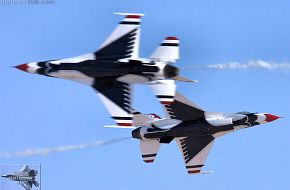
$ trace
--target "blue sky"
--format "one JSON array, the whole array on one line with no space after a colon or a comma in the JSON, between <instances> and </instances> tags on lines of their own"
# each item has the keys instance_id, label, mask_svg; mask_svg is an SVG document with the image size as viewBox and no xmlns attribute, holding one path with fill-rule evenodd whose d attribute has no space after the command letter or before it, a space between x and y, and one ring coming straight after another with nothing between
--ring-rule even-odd
<instances>
[{"instance_id":1,"label":"blue sky","mask_svg":"<svg viewBox=\"0 0 290 190\"><path fill-rule=\"evenodd\" d=\"M112 120L93 90L88 87L68 81L28 74L9 67L23 63L69 57L94 51L115 27L120 18L111 13L116 12L140 12L145 14L142 23L141 55L145 57L149 55L165 36L174 35L181 40L181 58L176 65L182 68L190 66L223 63L234 61L245 63L249 60L262 60L280 63L290 61L290 48L289 1L245 0L231 1L227 0L215 1L206 0L186 1L157 1L149 0L140 2L130 0L118 1L109 0L103 1L55 0L55 5L0 5L0 83L1 117L0 152L10 152L32 148L56 147L61 145L78 144L99 140L107 140L130 136L131 130L112 129L102 128L108 124L114 124ZM290 74L284 71L259 69L231 70L212 70L204 68L183 70L183 76L200 81L196 84L188 84L178 83L178 90L205 110L231 112L246 111L270 113L285 117L278 121L233 133L216 140L206 163L205 169L216 171L211 175L188 176L178 149L175 143L162 146L154 164L144 164L140 157L137 140L129 140L106 146L43 156L16 158L0 158L0 164L42 164L42 189L49 189L147 189L151 188L170 189L247 189L289 189L290 152L289 147L289 103L290 92L289 88ZM134 106L144 113L153 113L162 114L161 107L146 86L137 85L134 92Z\"/></svg>"}]
</instances>

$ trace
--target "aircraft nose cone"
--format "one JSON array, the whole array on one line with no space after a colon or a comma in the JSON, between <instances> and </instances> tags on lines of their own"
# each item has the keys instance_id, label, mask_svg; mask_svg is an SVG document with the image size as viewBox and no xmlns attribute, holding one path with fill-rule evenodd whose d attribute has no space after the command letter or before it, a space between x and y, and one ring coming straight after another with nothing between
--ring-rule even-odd
<instances>
[{"instance_id":1,"label":"aircraft nose cone","mask_svg":"<svg viewBox=\"0 0 290 190\"><path fill-rule=\"evenodd\" d=\"M28 64L22 64L14 67L25 72L28 72L28 68L29 68Z\"/></svg>"},{"instance_id":2,"label":"aircraft nose cone","mask_svg":"<svg viewBox=\"0 0 290 190\"><path fill-rule=\"evenodd\" d=\"M8 178L8 176L4 175L0 177Z\"/></svg>"},{"instance_id":3,"label":"aircraft nose cone","mask_svg":"<svg viewBox=\"0 0 290 190\"><path fill-rule=\"evenodd\" d=\"M281 117L270 114L264 114L266 117L265 121L270 122L271 122L280 118L281 118Z\"/></svg>"}]
</instances>

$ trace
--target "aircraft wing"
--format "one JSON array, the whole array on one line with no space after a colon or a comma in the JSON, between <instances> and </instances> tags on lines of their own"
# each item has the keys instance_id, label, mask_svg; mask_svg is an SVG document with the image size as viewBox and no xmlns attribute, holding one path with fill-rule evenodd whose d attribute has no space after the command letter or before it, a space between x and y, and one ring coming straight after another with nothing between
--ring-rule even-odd
<instances>
[{"instance_id":1,"label":"aircraft wing","mask_svg":"<svg viewBox=\"0 0 290 190\"><path fill-rule=\"evenodd\" d=\"M140 29L140 24L141 18L144 14L128 13L114 13L116 14L123 15L125 16L123 20L122 20L114 31L109 36L103 43L98 50L94 53L96 58L96 59L109 60L117 60L127 58L138 58L139 56L139 51Z\"/></svg>"},{"instance_id":2,"label":"aircraft wing","mask_svg":"<svg viewBox=\"0 0 290 190\"><path fill-rule=\"evenodd\" d=\"M31 171L30 170L30 169L28 165L24 165L19 172L23 172L23 173Z\"/></svg>"},{"instance_id":3,"label":"aircraft wing","mask_svg":"<svg viewBox=\"0 0 290 190\"><path fill-rule=\"evenodd\" d=\"M202 136L196 137L198 136L191 137L191 136L179 138L175 138L175 139L182 154L188 174L199 174L201 173L201 169L203 166L212 145L214 141L214 137L207 135L209 136Z\"/></svg>"},{"instance_id":4,"label":"aircraft wing","mask_svg":"<svg viewBox=\"0 0 290 190\"><path fill-rule=\"evenodd\" d=\"M127 83L120 82L116 80L113 78L105 78L103 79L96 79L96 80L93 86L94 89L99 92L98 95L111 115L112 117L116 122L118 126L125 127L131 127L133 122L133 115L131 114L132 110L131 105L131 85Z\"/></svg>"},{"instance_id":5,"label":"aircraft wing","mask_svg":"<svg viewBox=\"0 0 290 190\"><path fill-rule=\"evenodd\" d=\"M204 110L203 110L194 104L189 100L179 93L177 91L176 94L174 98L174 102L170 104L163 105L164 110L167 116L167 118L176 119L180 120L185 121L193 120L204 119Z\"/></svg>"},{"instance_id":6,"label":"aircraft wing","mask_svg":"<svg viewBox=\"0 0 290 190\"><path fill-rule=\"evenodd\" d=\"M32 188L32 182L28 181L20 181L20 184L27 190L31 190Z\"/></svg>"}]
</instances>

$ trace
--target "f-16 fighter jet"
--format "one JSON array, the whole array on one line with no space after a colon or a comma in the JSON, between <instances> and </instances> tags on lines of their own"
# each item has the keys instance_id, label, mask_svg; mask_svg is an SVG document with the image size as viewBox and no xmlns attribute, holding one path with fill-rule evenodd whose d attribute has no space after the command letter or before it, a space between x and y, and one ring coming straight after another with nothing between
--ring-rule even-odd
<instances>
[{"instance_id":1,"label":"f-16 fighter jet","mask_svg":"<svg viewBox=\"0 0 290 190\"><path fill-rule=\"evenodd\" d=\"M36 181L36 177L38 173L38 171L36 170L32 170L28 167L30 166L25 165L21 170L12 174L4 175L1 177L7 178L14 181L19 182L17 183L21 185L27 190L31 190L33 185L37 187L39 187L39 183Z\"/></svg>"},{"instance_id":2,"label":"f-16 fighter jet","mask_svg":"<svg viewBox=\"0 0 290 190\"><path fill-rule=\"evenodd\" d=\"M162 104L172 103L174 98L176 86L174 80L178 80L188 82L194 82L178 75L179 69L171 64L175 62L179 57L179 40L175 37L166 37L148 59L143 58L139 58L140 22L143 14L123 13L115 13L124 16L124 18L112 33L95 52L71 58L28 63L16 66L15 67L23 71L52 77L61 78L78 82L91 86L97 91L100 98L103 102L110 113L116 121L118 125L125 126L132 126L131 101L131 84L136 83L148 84Z\"/></svg>"},{"instance_id":3,"label":"f-16 fighter jet","mask_svg":"<svg viewBox=\"0 0 290 190\"><path fill-rule=\"evenodd\" d=\"M273 121L279 118L278 116L262 113L252 113L248 112L230 113L207 112L195 105L180 94L176 93L174 104L166 105L164 106L167 116L166 120L152 114L148 115L143 115L139 113L136 113L134 119L134 125L142 126L132 131L133 138L140 139L140 148L142 156L144 162L149 163L153 162L159 150L161 143L169 143L173 140L175 140L180 150L183 157L188 174L193 174L208 173L201 171L205 161L215 139L229 133L237 130L255 126Z\"/></svg>"}]
</instances>

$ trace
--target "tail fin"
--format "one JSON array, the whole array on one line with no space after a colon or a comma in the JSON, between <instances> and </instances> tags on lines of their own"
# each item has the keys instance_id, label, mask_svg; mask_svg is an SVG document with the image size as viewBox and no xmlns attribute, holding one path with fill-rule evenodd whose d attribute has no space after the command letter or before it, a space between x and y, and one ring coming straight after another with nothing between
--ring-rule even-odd
<instances>
[{"instance_id":1,"label":"tail fin","mask_svg":"<svg viewBox=\"0 0 290 190\"><path fill-rule=\"evenodd\" d=\"M152 54L150 57L152 59L158 61L164 61L168 62L175 63L178 58L179 60L179 40L175 37L166 37L160 45Z\"/></svg>"},{"instance_id":2,"label":"tail fin","mask_svg":"<svg viewBox=\"0 0 290 190\"><path fill-rule=\"evenodd\" d=\"M160 80L150 83L148 83L150 87L154 93L155 96L157 97L161 104L165 104L164 105L173 103L174 102L174 98L176 89L176 85L174 80L167 79L165 80Z\"/></svg>"},{"instance_id":3,"label":"tail fin","mask_svg":"<svg viewBox=\"0 0 290 190\"><path fill-rule=\"evenodd\" d=\"M152 163L154 160L159 150L160 146L160 145L159 141L155 140L140 140L140 149L143 161L147 163Z\"/></svg>"}]
</instances>

